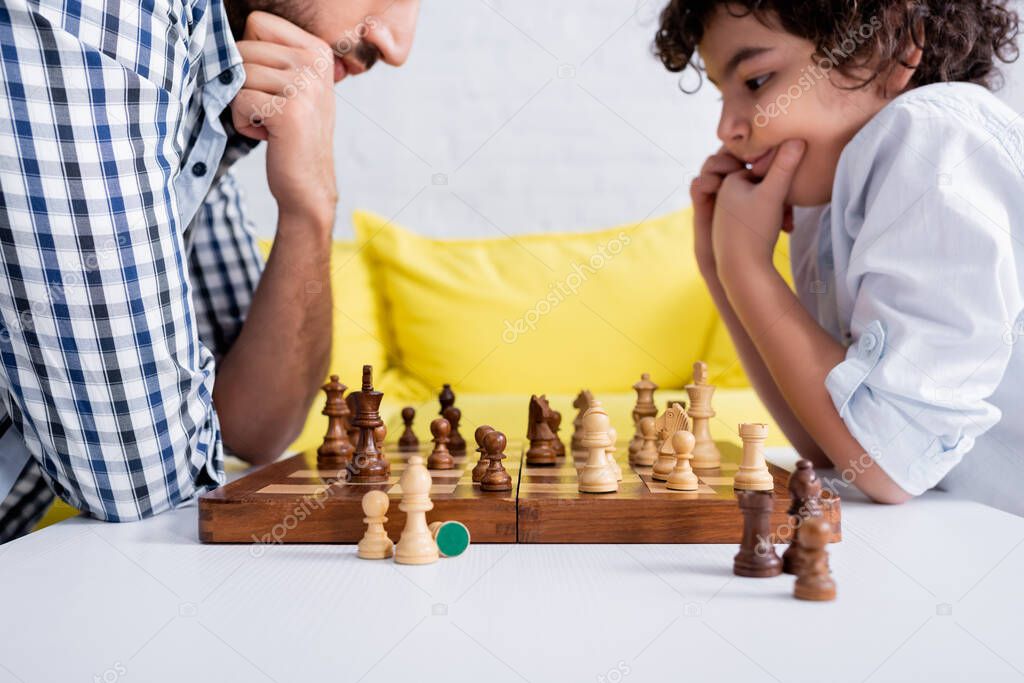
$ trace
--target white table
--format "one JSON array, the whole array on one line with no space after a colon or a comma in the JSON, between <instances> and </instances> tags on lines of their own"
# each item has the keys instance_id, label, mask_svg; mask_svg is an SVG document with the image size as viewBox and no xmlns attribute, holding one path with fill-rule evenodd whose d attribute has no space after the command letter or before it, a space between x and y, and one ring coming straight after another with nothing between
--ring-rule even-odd
<instances>
[{"instance_id":1,"label":"white table","mask_svg":"<svg viewBox=\"0 0 1024 683\"><path fill-rule=\"evenodd\" d=\"M793 578L743 579L730 573L735 545L475 545L463 556L420 568L357 559L353 546L211 546L196 542L196 508L186 508L140 523L115 525L75 518L0 548L0 613L7 624L0 637L0 682L324 681L429 681L491 683L502 681L617 681L710 680L859 681L1024 680L1024 588L1024 519L934 492L901 507L874 506L843 490L843 542L832 547L831 562L840 592L835 603L805 603L791 598Z\"/></svg>"}]
</instances>

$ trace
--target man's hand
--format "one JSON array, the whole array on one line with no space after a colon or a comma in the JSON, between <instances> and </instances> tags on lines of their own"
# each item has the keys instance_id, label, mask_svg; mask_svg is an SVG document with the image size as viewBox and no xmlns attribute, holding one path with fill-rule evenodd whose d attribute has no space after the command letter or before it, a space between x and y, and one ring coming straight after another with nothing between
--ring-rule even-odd
<instances>
[{"instance_id":1,"label":"man's hand","mask_svg":"<svg viewBox=\"0 0 1024 683\"><path fill-rule=\"evenodd\" d=\"M705 278L714 278L716 268L712 244L712 223L717 195L726 176L744 169L744 163L721 147L716 154L709 156L703 165L699 174L690 184L690 194L694 209L694 245L696 259L701 272Z\"/></svg>"},{"instance_id":2,"label":"man's hand","mask_svg":"<svg viewBox=\"0 0 1024 683\"><path fill-rule=\"evenodd\" d=\"M796 170L804 154L806 144L801 140L789 140L781 145L766 175L760 182L746 169L729 174L723 181L719 190L713 216L711 233L713 250L716 263L720 269L737 271L749 266L770 265L779 234L783 227L788 208L785 202Z\"/></svg>"},{"instance_id":3,"label":"man's hand","mask_svg":"<svg viewBox=\"0 0 1024 683\"><path fill-rule=\"evenodd\" d=\"M282 226L307 225L312 221L330 234L333 225L337 200L333 153L333 133L335 121L335 103L333 89L334 55L327 43L284 19L270 13L255 11L249 15L242 40L237 43L246 71L246 82L231 104L233 124L240 133L253 138L267 141L267 171L269 187L278 204Z\"/></svg>"}]
</instances>

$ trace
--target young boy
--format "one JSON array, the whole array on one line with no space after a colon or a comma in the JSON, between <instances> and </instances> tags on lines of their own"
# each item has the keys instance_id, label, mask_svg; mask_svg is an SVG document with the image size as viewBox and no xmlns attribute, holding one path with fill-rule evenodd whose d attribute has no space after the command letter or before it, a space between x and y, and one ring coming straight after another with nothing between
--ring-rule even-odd
<instances>
[{"instance_id":1,"label":"young boy","mask_svg":"<svg viewBox=\"0 0 1024 683\"><path fill-rule=\"evenodd\" d=\"M661 16L655 51L669 71L698 70L721 91L720 151L708 158L691 187L697 260L755 388L796 450L819 465L832 465L875 501L897 504L936 486L1024 515L1024 342L1024 142L1024 120L988 91L996 77L994 62L1015 60L1018 16L998 1L890 0L868 3L717 2L713 0L672 0ZM790 230L795 295L772 265L772 254L781 230Z\"/></svg>"}]
</instances>

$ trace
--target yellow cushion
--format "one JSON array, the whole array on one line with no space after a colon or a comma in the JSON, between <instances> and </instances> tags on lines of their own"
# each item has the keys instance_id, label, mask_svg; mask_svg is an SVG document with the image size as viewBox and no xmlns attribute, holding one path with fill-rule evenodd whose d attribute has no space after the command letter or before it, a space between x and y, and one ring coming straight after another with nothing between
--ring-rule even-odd
<instances>
[{"instance_id":1,"label":"yellow cushion","mask_svg":"<svg viewBox=\"0 0 1024 683\"><path fill-rule=\"evenodd\" d=\"M356 237L366 242L367 257L375 270L382 309L388 310L388 340L392 362L412 382L433 391L447 381L458 391L493 393L574 393L583 385L597 392L627 390L643 371L650 371L664 387L682 387L691 378L693 361L704 356L717 317L693 258L691 213L689 209L658 218L590 233L524 235L505 239L443 240L426 239L368 212L355 212Z\"/></svg>"},{"instance_id":2,"label":"yellow cushion","mask_svg":"<svg viewBox=\"0 0 1024 683\"><path fill-rule=\"evenodd\" d=\"M376 302L371 274L362 255L359 243L335 241L333 245L331 257L333 301L334 306L332 351L329 374L338 374L342 382L353 388L360 381L362 364L370 364L374 366L378 381L382 380L386 367L386 353L383 338L381 314ZM292 446L292 450L302 450L319 445L326 430L326 418L321 415L323 401L318 398L311 409L310 415L300 436ZM272 243L268 240L263 240L260 245L265 257L269 254Z\"/></svg>"}]
</instances>

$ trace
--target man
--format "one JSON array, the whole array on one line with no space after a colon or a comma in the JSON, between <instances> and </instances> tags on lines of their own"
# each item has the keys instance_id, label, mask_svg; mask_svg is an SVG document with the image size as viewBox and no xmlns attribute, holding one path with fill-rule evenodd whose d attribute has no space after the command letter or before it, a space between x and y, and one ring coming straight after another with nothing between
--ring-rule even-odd
<instances>
[{"instance_id":1,"label":"man","mask_svg":"<svg viewBox=\"0 0 1024 683\"><path fill-rule=\"evenodd\" d=\"M334 84L381 61L399 67L407 58L414 32L419 0L173 0L154 9L151 3L47 0L9 0L0 7L0 58L4 84L0 94L0 502L0 543L28 532L56 495L99 520L122 521L143 518L174 507L222 481L224 448L256 465L276 458L297 434L328 364L331 335L329 248L337 200L333 166ZM261 140L267 142L268 185L280 208L274 247L264 267L229 166Z\"/></svg>"}]
</instances>

